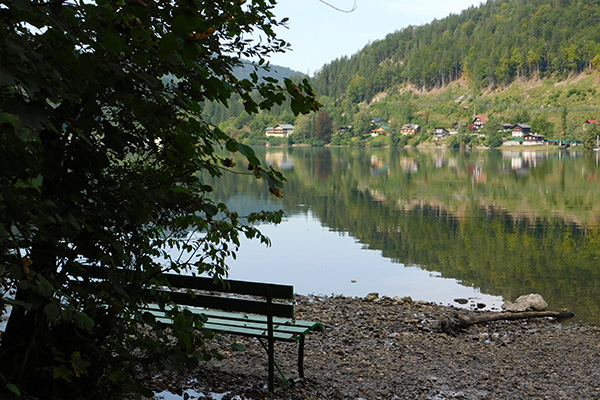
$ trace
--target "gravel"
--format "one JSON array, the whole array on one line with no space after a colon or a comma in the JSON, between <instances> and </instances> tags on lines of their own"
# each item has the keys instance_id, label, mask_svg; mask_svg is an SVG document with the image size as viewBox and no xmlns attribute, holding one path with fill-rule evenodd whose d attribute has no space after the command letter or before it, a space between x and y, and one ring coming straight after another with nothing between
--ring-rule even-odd
<instances>
[{"instance_id":1,"label":"gravel","mask_svg":"<svg viewBox=\"0 0 600 400\"><path fill-rule=\"evenodd\" d=\"M479 312L402 299L372 297L368 300L358 298L297 296L297 318L323 322L326 331L307 336L305 351L305 380L272 395L267 390L266 355L256 340L224 335L222 342L212 344L223 349L224 359L203 364L200 369L175 376L157 374L152 381L155 392L172 393L174 398L189 399L204 398L225 399L424 399L434 400L459 399L600 399L600 328L592 326L559 323L548 318L514 321L501 321L472 326L454 337L441 332L440 321L457 313L472 316ZM276 343L276 358L286 372L294 373L297 351L294 344ZM244 345L245 351L230 351L229 346L234 342Z\"/></svg>"}]
</instances>

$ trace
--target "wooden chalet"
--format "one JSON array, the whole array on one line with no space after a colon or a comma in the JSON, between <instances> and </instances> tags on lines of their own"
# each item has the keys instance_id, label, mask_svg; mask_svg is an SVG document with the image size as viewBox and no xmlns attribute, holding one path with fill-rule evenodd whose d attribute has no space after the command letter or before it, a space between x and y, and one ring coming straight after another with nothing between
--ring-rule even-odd
<instances>
[{"instance_id":1,"label":"wooden chalet","mask_svg":"<svg viewBox=\"0 0 600 400\"><path fill-rule=\"evenodd\" d=\"M292 134L293 134L294 130L294 126L289 124L279 124L281 125L277 125L274 127L269 127L265 129L265 132L266 136L275 137L279 137L286 138Z\"/></svg>"},{"instance_id":2,"label":"wooden chalet","mask_svg":"<svg viewBox=\"0 0 600 400\"><path fill-rule=\"evenodd\" d=\"M389 133L389 127L384 125L382 125L371 131L371 136L374 137L381 135L388 135Z\"/></svg>"},{"instance_id":3,"label":"wooden chalet","mask_svg":"<svg viewBox=\"0 0 600 400\"><path fill-rule=\"evenodd\" d=\"M533 133L527 133L523 135L523 145L535 145L544 144L545 142L545 137L546 136Z\"/></svg>"},{"instance_id":4,"label":"wooden chalet","mask_svg":"<svg viewBox=\"0 0 600 400\"><path fill-rule=\"evenodd\" d=\"M404 124L401 130L401 134L404 135L413 135L418 133L421 131L421 127L419 125L413 124Z\"/></svg>"},{"instance_id":5,"label":"wooden chalet","mask_svg":"<svg viewBox=\"0 0 600 400\"><path fill-rule=\"evenodd\" d=\"M523 137L527 134L531 133L531 126L530 126L526 124L518 124L513 126L512 131L512 136L515 137Z\"/></svg>"},{"instance_id":6,"label":"wooden chalet","mask_svg":"<svg viewBox=\"0 0 600 400\"><path fill-rule=\"evenodd\" d=\"M488 116L484 114L480 114L476 116L475 116L472 123L476 131L477 130L481 130L484 126L489 120Z\"/></svg>"},{"instance_id":7,"label":"wooden chalet","mask_svg":"<svg viewBox=\"0 0 600 400\"><path fill-rule=\"evenodd\" d=\"M435 139L438 140L444 139L450 135L449 131L446 129L442 127L436 127L434 130L433 134Z\"/></svg>"}]
</instances>

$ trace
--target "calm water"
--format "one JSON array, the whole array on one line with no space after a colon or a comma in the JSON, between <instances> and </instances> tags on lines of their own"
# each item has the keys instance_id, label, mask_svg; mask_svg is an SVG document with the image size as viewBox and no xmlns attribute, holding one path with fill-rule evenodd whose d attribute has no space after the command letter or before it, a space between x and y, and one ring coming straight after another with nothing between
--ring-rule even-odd
<instances>
[{"instance_id":1,"label":"calm water","mask_svg":"<svg viewBox=\"0 0 600 400\"><path fill-rule=\"evenodd\" d=\"M287 179L284 199L277 199L268 195L264 185L227 175L215 187L216 194L242 213L262 209L284 209L287 216L280 226L263 226L262 230L273 240L270 249L253 242L244 242L236 260L231 261L230 277L293 284L298 293L337 294L364 296L372 291L391 296L410 296L414 299L454 305L457 298L469 298L468 307L482 302L489 308L498 308L504 299L513 300L520 295L533 292L542 294L552 309L568 308L578 314L578 321L600 323L600 225L600 189L598 152L491 151L461 152L438 150L269 148L257 150L265 162L282 170Z\"/></svg>"}]
</instances>

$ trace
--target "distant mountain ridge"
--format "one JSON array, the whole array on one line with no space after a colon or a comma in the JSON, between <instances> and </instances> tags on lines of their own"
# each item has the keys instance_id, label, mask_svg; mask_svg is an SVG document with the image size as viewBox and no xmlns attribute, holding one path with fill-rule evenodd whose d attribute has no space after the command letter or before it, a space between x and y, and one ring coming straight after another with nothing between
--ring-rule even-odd
<instances>
[{"instance_id":1,"label":"distant mountain ridge","mask_svg":"<svg viewBox=\"0 0 600 400\"><path fill-rule=\"evenodd\" d=\"M286 78L296 77L301 76L305 78L306 74L296 71L286 67L271 64L266 70L264 66L258 66L256 73L261 79L267 76L277 79L281 82ZM235 67L233 73L239 79L250 79L250 74L255 71L256 65L249 61L243 60L241 66Z\"/></svg>"},{"instance_id":2,"label":"distant mountain ridge","mask_svg":"<svg viewBox=\"0 0 600 400\"><path fill-rule=\"evenodd\" d=\"M600 2L596 0L489 0L485 3L422 26L409 26L367 46L353 56L339 58L324 66L314 77L313 84L316 91L321 94L338 98L350 91L354 101L358 102L371 99L374 95L401 84L409 84L425 89L444 86L450 82L463 78L467 79L476 87L503 86L519 78L543 77L560 75L565 76L594 68L600 70Z\"/></svg>"}]
</instances>

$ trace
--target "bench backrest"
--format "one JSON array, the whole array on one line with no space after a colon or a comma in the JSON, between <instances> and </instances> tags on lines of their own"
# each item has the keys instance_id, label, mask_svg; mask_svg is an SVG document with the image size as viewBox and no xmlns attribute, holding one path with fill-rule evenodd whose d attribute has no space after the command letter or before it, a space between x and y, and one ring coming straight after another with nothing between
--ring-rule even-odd
<instances>
[{"instance_id":1,"label":"bench backrest","mask_svg":"<svg viewBox=\"0 0 600 400\"><path fill-rule=\"evenodd\" d=\"M188 306L257 314L288 318L294 318L294 305L289 303L294 297L293 286L267 283L251 282L232 280L216 280L212 278L173 274L162 274L168 284L157 288L146 288L149 303L160 301L161 295L168 298L176 304ZM133 271L86 266L69 272L73 275L93 280L111 280L115 277L126 285L128 275L135 273ZM288 300L283 303L279 300Z\"/></svg>"},{"instance_id":2,"label":"bench backrest","mask_svg":"<svg viewBox=\"0 0 600 400\"><path fill-rule=\"evenodd\" d=\"M163 274L171 288L157 291L166 295L176 304L230 311L244 312L290 318L294 318L294 308L293 304L275 301L276 299L293 300L294 296L293 286L276 284L230 280L215 281L211 278L205 277L199 277L171 274ZM259 298L244 298L238 296L253 296ZM190 289L187 291L180 291L176 289Z\"/></svg>"}]
</instances>

